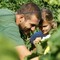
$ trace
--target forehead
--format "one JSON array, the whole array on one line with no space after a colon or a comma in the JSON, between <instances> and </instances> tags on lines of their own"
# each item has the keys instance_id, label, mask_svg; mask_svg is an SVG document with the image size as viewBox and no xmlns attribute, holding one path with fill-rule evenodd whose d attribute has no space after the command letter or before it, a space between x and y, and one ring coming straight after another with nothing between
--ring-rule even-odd
<instances>
[{"instance_id":1,"label":"forehead","mask_svg":"<svg viewBox=\"0 0 60 60\"><path fill-rule=\"evenodd\" d=\"M39 21L37 17L35 16L37 15L31 15L31 19L30 22L31 24L35 24L38 25Z\"/></svg>"},{"instance_id":2,"label":"forehead","mask_svg":"<svg viewBox=\"0 0 60 60\"><path fill-rule=\"evenodd\" d=\"M49 25L50 24L49 21L45 20L44 20L42 24L45 25Z\"/></svg>"}]
</instances>

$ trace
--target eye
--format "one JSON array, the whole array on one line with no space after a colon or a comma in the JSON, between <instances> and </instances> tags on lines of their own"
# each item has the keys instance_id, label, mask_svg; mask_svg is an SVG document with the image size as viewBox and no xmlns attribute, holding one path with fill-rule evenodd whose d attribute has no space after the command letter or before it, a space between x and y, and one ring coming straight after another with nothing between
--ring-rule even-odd
<instances>
[{"instance_id":1,"label":"eye","mask_svg":"<svg viewBox=\"0 0 60 60\"><path fill-rule=\"evenodd\" d=\"M31 24L32 27L37 26L35 24Z\"/></svg>"},{"instance_id":2,"label":"eye","mask_svg":"<svg viewBox=\"0 0 60 60\"><path fill-rule=\"evenodd\" d=\"M23 18L23 16L20 17Z\"/></svg>"},{"instance_id":3,"label":"eye","mask_svg":"<svg viewBox=\"0 0 60 60\"><path fill-rule=\"evenodd\" d=\"M42 27L47 27L47 25L46 25Z\"/></svg>"}]
</instances>

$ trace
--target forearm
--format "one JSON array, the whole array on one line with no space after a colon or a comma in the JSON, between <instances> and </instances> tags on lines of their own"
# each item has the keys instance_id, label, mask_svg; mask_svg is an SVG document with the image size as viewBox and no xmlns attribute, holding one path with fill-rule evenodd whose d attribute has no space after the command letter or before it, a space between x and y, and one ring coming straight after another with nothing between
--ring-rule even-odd
<instances>
[{"instance_id":1,"label":"forearm","mask_svg":"<svg viewBox=\"0 0 60 60\"><path fill-rule=\"evenodd\" d=\"M16 49L19 55L20 59L20 60L24 60L25 57L32 54L31 53L25 46L17 46Z\"/></svg>"},{"instance_id":2,"label":"forearm","mask_svg":"<svg viewBox=\"0 0 60 60\"><path fill-rule=\"evenodd\" d=\"M29 59L32 60L39 60L39 57L34 57L36 58Z\"/></svg>"}]
</instances>

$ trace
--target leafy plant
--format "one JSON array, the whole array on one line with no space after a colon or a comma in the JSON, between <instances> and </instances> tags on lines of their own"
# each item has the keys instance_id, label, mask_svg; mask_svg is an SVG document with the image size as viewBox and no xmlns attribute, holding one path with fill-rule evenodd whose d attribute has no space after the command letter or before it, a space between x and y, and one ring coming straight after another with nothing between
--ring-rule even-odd
<instances>
[{"instance_id":1,"label":"leafy plant","mask_svg":"<svg viewBox=\"0 0 60 60\"><path fill-rule=\"evenodd\" d=\"M14 46L16 44L12 43L12 40L6 37L4 34L0 33L0 60L20 60L18 55L14 47Z\"/></svg>"},{"instance_id":2,"label":"leafy plant","mask_svg":"<svg viewBox=\"0 0 60 60\"><path fill-rule=\"evenodd\" d=\"M25 4L25 3L28 3L28 2L33 2L33 3L36 3L39 6L40 9L42 9L42 8L49 8L52 12L53 13L54 20L57 21L59 24L60 25L60 0L0 0L0 8L7 8L11 10L15 11L21 7L21 5ZM49 54L44 55L40 56L40 60L60 60L60 29L58 28L57 31L52 35L52 37L49 39L48 44L50 46L51 50ZM2 38L2 35L0 34L0 60L19 60L18 55L16 54L16 51L12 47L13 45L11 45L11 43L8 42L9 39L5 39L6 37ZM38 56L40 55L40 52L42 52L42 48L41 45L38 44L38 45L36 45L36 48L37 48L37 52L33 53L31 56L28 56L28 58L25 59L28 60L31 58ZM29 50L31 46L30 41L28 39L26 40L27 42L26 42L26 45ZM38 31L37 28L36 31ZM9 53L10 51L11 53ZM5 52L8 51L8 52ZM1 47L1 46L3 46ZM6 54L6 53L8 53ZM6 40L6 41L5 41ZM27 40L28 40L28 41ZM40 49L41 48L41 49ZM41 51L40 50L41 50Z\"/></svg>"}]
</instances>

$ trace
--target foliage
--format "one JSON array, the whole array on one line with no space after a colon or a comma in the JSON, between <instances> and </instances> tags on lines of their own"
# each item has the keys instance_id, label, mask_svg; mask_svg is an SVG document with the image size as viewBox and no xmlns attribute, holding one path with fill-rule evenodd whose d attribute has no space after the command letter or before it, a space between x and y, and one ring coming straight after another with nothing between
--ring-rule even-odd
<instances>
[{"instance_id":1,"label":"foliage","mask_svg":"<svg viewBox=\"0 0 60 60\"><path fill-rule=\"evenodd\" d=\"M60 0L0 0L0 8L7 8L14 11L16 11L17 9L20 8L22 4L22 5L29 2L33 2L36 3L39 6L40 9L42 9L42 8L49 8L52 12L53 13L53 16L55 21L59 22L60 25ZM43 55L40 57L40 60L60 60L60 52L59 49L60 49L60 29L57 30L52 36L48 42L49 46L51 47L51 51L50 54ZM11 44L10 45L8 44L8 48L7 45L6 45L7 43L4 42L4 44L3 47L1 47L2 46L0 42L0 53L1 53L0 55L2 54L1 51L2 51L2 48L4 52L6 50L6 48L8 49L10 49L9 47L10 47ZM37 53L35 53L30 56L33 56L34 57L39 55L39 52L42 48L40 49L39 45L37 46ZM9 51L11 51L11 55L8 55L11 56L13 58L13 60L16 60L15 58L16 58L17 55L15 54L16 53L10 50ZM31 45L29 44L29 41L26 44L29 50L30 49ZM29 56L29 59L26 58L27 60L29 60L30 58L33 58ZM6 48L3 49L3 47L5 47L6 46ZM12 56L12 54L14 54L14 57ZM5 56L2 55L2 57L4 57L5 58ZM0 60L5 60L5 59L0 59ZM6 59L6 60L9 60L9 59ZM12 60L11 58L10 60ZM1 39L0 40L1 40ZM5 46L4 46L5 45ZM15 55L16 55L16 56ZM8 57L8 56L7 56ZM9 57L10 58L10 57ZM18 60L18 59L17 60Z\"/></svg>"},{"instance_id":2,"label":"foliage","mask_svg":"<svg viewBox=\"0 0 60 60\"><path fill-rule=\"evenodd\" d=\"M17 53L14 48L14 46L15 44L11 42L11 39L7 38L4 34L0 33L0 60L19 60L18 54Z\"/></svg>"},{"instance_id":3,"label":"foliage","mask_svg":"<svg viewBox=\"0 0 60 60\"><path fill-rule=\"evenodd\" d=\"M31 2L35 3L41 8L39 9L46 7L44 8L49 8L52 12L55 20L60 22L60 17L59 19L60 15L60 0L0 0L0 8L7 8L12 10L15 11L19 8L22 7L20 6L26 3Z\"/></svg>"},{"instance_id":4,"label":"foliage","mask_svg":"<svg viewBox=\"0 0 60 60\"><path fill-rule=\"evenodd\" d=\"M60 6L60 0L43 0L46 2L51 5L56 5Z\"/></svg>"},{"instance_id":5,"label":"foliage","mask_svg":"<svg viewBox=\"0 0 60 60\"><path fill-rule=\"evenodd\" d=\"M33 51L34 54L31 55L26 57L26 60L28 60L37 56L41 57L39 58L40 60L60 60L60 25L57 30L52 35L49 39L46 40L41 42L41 44L40 43L36 44L36 48L38 49L35 52ZM47 47L46 42L47 41L48 46L50 47L50 51L48 51L48 53L45 54L42 52L45 51L46 49L44 49L42 48L44 46ZM49 48L47 50L49 50ZM45 45L44 44L45 43ZM43 44L41 45L41 44Z\"/></svg>"},{"instance_id":6,"label":"foliage","mask_svg":"<svg viewBox=\"0 0 60 60\"><path fill-rule=\"evenodd\" d=\"M48 42L48 44L50 47L50 54L42 55L44 56L40 57L40 60L56 60L60 60L60 26L57 30L52 36ZM47 58L48 58L49 59L47 59Z\"/></svg>"},{"instance_id":7,"label":"foliage","mask_svg":"<svg viewBox=\"0 0 60 60\"><path fill-rule=\"evenodd\" d=\"M7 8L12 10L15 11L19 8L22 7L20 6L26 3L31 2L38 4L37 5L41 8L39 9L46 7L44 8L49 8L52 12L55 19L55 20L60 22L60 18L59 20L60 14L60 0L0 0L0 8Z\"/></svg>"}]
</instances>

